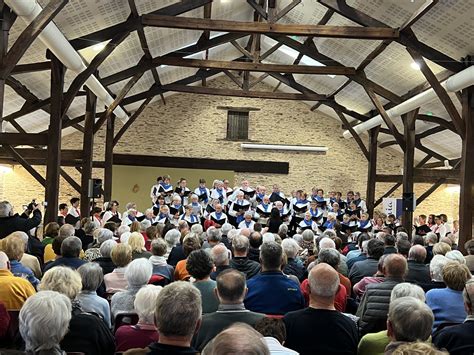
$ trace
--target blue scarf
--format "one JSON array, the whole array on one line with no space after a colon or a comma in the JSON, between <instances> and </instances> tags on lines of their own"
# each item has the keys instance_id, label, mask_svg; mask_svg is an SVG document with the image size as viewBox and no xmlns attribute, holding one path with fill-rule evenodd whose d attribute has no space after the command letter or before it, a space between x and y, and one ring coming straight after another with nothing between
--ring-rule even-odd
<instances>
[{"instance_id":1,"label":"blue scarf","mask_svg":"<svg viewBox=\"0 0 474 355\"><path fill-rule=\"evenodd\" d=\"M321 196L316 195L314 199L318 202L323 202L325 201L324 197L319 197Z\"/></svg>"},{"instance_id":2,"label":"blue scarf","mask_svg":"<svg viewBox=\"0 0 474 355\"><path fill-rule=\"evenodd\" d=\"M204 187L199 187L200 193L200 195L206 194L206 198L203 200L206 204L208 202L207 189Z\"/></svg>"},{"instance_id":3,"label":"blue scarf","mask_svg":"<svg viewBox=\"0 0 474 355\"><path fill-rule=\"evenodd\" d=\"M310 218L310 220L303 219L305 220L303 220L307 226L311 226L313 222Z\"/></svg>"},{"instance_id":4,"label":"blue scarf","mask_svg":"<svg viewBox=\"0 0 474 355\"><path fill-rule=\"evenodd\" d=\"M197 222L197 216L196 216L193 214L190 215L191 223L193 223Z\"/></svg>"},{"instance_id":5,"label":"blue scarf","mask_svg":"<svg viewBox=\"0 0 474 355\"><path fill-rule=\"evenodd\" d=\"M333 229L335 222L326 221L323 226L328 229Z\"/></svg>"},{"instance_id":6,"label":"blue scarf","mask_svg":"<svg viewBox=\"0 0 474 355\"><path fill-rule=\"evenodd\" d=\"M297 199L296 204L304 204L308 203L308 200L304 199L305 200L301 200Z\"/></svg>"},{"instance_id":7,"label":"blue scarf","mask_svg":"<svg viewBox=\"0 0 474 355\"><path fill-rule=\"evenodd\" d=\"M168 216L166 214L162 213L159 214L159 219L167 218Z\"/></svg>"},{"instance_id":8,"label":"blue scarf","mask_svg":"<svg viewBox=\"0 0 474 355\"><path fill-rule=\"evenodd\" d=\"M217 220L220 220L222 215L222 212L219 213L215 212L215 216Z\"/></svg>"},{"instance_id":9,"label":"blue scarf","mask_svg":"<svg viewBox=\"0 0 474 355\"><path fill-rule=\"evenodd\" d=\"M258 196L260 199L264 199L262 198L266 195L264 194L259 194L261 193L257 194L257 198Z\"/></svg>"},{"instance_id":10,"label":"blue scarf","mask_svg":"<svg viewBox=\"0 0 474 355\"><path fill-rule=\"evenodd\" d=\"M133 215L128 215L128 219L133 222L136 221L136 217L132 216Z\"/></svg>"},{"instance_id":11,"label":"blue scarf","mask_svg":"<svg viewBox=\"0 0 474 355\"><path fill-rule=\"evenodd\" d=\"M172 187L172 186L171 184L167 184L163 182L159 184L165 189L165 191Z\"/></svg>"},{"instance_id":12,"label":"blue scarf","mask_svg":"<svg viewBox=\"0 0 474 355\"><path fill-rule=\"evenodd\" d=\"M249 228L251 223L253 222L251 221L249 222L245 221L245 226L246 224L247 228Z\"/></svg>"},{"instance_id":13,"label":"blue scarf","mask_svg":"<svg viewBox=\"0 0 474 355\"><path fill-rule=\"evenodd\" d=\"M369 220L364 221L360 220L359 223L360 227L362 228L366 227L369 222Z\"/></svg>"},{"instance_id":14,"label":"blue scarf","mask_svg":"<svg viewBox=\"0 0 474 355\"><path fill-rule=\"evenodd\" d=\"M183 206L181 205L173 205L172 207L178 210Z\"/></svg>"},{"instance_id":15,"label":"blue scarf","mask_svg":"<svg viewBox=\"0 0 474 355\"><path fill-rule=\"evenodd\" d=\"M222 202L223 204L224 199L223 194L223 189L216 189L217 193L219 194L219 198L218 198L221 204Z\"/></svg>"},{"instance_id":16,"label":"blue scarf","mask_svg":"<svg viewBox=\"0 0 474 355\"><path fill-rule=\"evenodd\" d=\"M313 213L313 209L309 208L311 209L309 210L312 216L312 217L316 217L320 215L319 211L317 208L316 211L317 212Z\"/></svg>"},{"instance_id":17,"label":"blue scarf","mask_svg":"<svg viewBox=\"0 0 474 355\"><path fill-rule=\"evenodd\" d=\"M196 207L201 205L197 202L193 202L192 205L192 206L196 206Z\"/></svg>"},{"instance_id":18,"label":"blue scarf","mask_svg":"<svg viewBox=\"0 0 474 355\"><path fill-rule=\"evenodd\" d=\"M270 204L267 204L261 203L261 206L263 206L265 212L267 212L269 205Z\"/></svg>"}]
</instances>

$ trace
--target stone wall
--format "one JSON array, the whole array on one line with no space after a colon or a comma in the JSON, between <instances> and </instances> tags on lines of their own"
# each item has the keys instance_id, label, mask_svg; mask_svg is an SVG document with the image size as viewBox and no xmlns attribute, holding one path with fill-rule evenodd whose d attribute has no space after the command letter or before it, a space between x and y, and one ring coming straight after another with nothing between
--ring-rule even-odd
<instances>
[{"instance_id":1,"label":"stone wall","mask_svg":"<svg viewBox=\"0 0 474 355\"><path fill-rule=\"evenodd\" d=\"M340 122L317 111L312 113L305 103L294 101L283 101L188 94L169 95L164 106L160 100L149 106L123 136L114 151L120 153L205 158L282 161L289 162L289 175L235 173L236 185L244 178L248 178L252 186L263 184L269 189L273 183L278 183L286 193L298 187L308 191L315 185L325 190L358 191L365 197L367 176L367 163L355 141L343 139ZM260 110L250 112L249 125L249 140L259 143L327 146L329 150L324 154L296 152L242 151L239 142L225 141L227 112L217 106L252 107ZM26 203L33 197L43 200L44 193L42 188L22 167L16 166L13 173L4 175L3 195L17 206ZM420 205L415 213L439 213L443 211L451 218L457 218L459 193L449 193L442 187ZM379 150L378 172L399 174L403 164L403 156L396 151L387 148ZM95 137L94 158L103 160L105 132L104 126ZM83 146L81 133L74 133L63 140L63 148L75 148ZM60 201L66 201L78 194L61 178ZM213 87L232 87L233 83L224 76L207 83ZM392 184L377 184L377 196L382 195ZM421 195L430 185L417 184L415 190L417 196ZM80 174L73 168L65 168L76 180L80 182ZM102 171L94 169L94 177L103 177ZM269 89L260 84L254 90ZM401 197L401 188L392 195ZM38 171L44 175L44 168L37 167ZM116 132L122 124L117 122Z\"/></svg>"}]
</instances>

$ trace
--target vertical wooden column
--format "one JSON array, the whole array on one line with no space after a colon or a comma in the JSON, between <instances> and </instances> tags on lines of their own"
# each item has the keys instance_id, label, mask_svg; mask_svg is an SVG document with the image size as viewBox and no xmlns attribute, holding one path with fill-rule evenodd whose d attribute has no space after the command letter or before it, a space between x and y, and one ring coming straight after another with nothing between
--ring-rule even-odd
<instances>
[{"instance_id":1,"label":"vertical wooden column","mask_svg":"<svg viewBox=\"0 0 474 355\"><path fill-rule=\"evenodd\" d=\"M368 171L366 200L368 212L370 217L372 217L374 212L375 204L376 179L377 169L377 160L378 138L380 126L372 128L369 132Z\"/></svg>"},{"instance_id":2,"label":"vertical wooden column","mask_svg":"<svg viewBox=\"0 0 474 355\"><path fill-rule=\"evenodd\" d=\"M105 150L105 156L104 179L104 201L110 201L112 193L112 180L113 158L113 147L114 131L115 115L111 114L107 119L106 137Z\"/></svg>"},{"instance_id":3,"label":"vertical wooden column","mask_svg":"<svg viewBox=\"0 0 474 355\"><path fill-rule=\"evenodd\" d=\"M11 12L9 8L5 5L3 0L0 0L0 11L1 23L0 44L0 67L3 66L3 62L8 50L8 45L9 31L12 25ZM4 104L5 84L5 78L0 78L0 132L4 131L3 130L3 108Z\"/></svg>"},{"instance_id":4,"label":"vertical wooden column","mask_svg":"<svg viewBox=\"0 0 474 355\"><path fill-rule=\"evenodd\" d=\"M414 193L414 163L415 141L415 122L418 114L418 110L416 110L403 115L402 116L404 127L405 148L403 174L403 193ZM402 214L403 226L408 232L410 237L413 227L413 211L407 211L404 209Z\"/></svg>"},{"instance_id":5,"label":"vertical wooden column","mask_svg":"<svg viewBox=\"0 0 474 355\"><path fill-rule=\"evenodd\" d=\"M86 108L84 130L82 163L81 176L81 216L88 216L90 209L90 199L88 193L88 189L89 181L92 176L93 148L94 140L94 125L95 121L97 97L88 89L86 89Z\"/></svg>"},{"instance_id":6,"label":"vertical wooden column","mask_svg":"<svg viewBox=\"0 0 474 355\"><path fill-rule=\"evenodd\" d=\"M462 93L462 115L465 127L465 136L463 140L461 162L461 179L459 215L460 219L459 248L462 252L466 252L464 246L465 242L472 239L474 235L474 157L474 85L464 89Z\"/></svg>"},{"instance_id":7,"label":"vertical wooden column","mask_svg":"<svg viewBox=\"0 0 474 355\"><path fill-rule=\"evenodd\" d=\"M45 200L48 204L45 210L45 216L44 220L45 224L51 222L56 221L57 217L59 192L60 172L61 152L62 111L62 104L64 85L65 66L48 50L47 56L51 61L51 94L50 117L50 123L48 133L49 138L47 152Z\"/></svg>"}]
</instances>

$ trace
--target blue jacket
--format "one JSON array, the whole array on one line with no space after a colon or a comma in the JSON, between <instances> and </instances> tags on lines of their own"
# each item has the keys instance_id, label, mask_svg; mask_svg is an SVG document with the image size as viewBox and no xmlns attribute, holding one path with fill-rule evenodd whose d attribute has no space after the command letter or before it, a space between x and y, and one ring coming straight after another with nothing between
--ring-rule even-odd
<instances>
[{"instance_id":1,"label":"blue jacket","mask_svg":"<svg viewBox=\"0 0 474 355\"><path fill-rule=\"evenodd\" d=\"M10 262L11 270L12 274L19 277L25 277L33 286L36 289L40 281L34 276L34 274L31 269L25 266L20 262L16 260L11 260Z\"/></svg>"},{"instance_id":2,"label":"blue jacket","mask_svg":"<svg viewBox=\"0 0 474 355\"><path fill-rule=\"evenodd\" d=\"M287 276L282 273L277 271L270 271L266 272L262 272L247 281L248 293L244 302L245 308L255 312L273 315L283 315L289 312L301 309L305 307L305 303L303 295L298 284Z\"/></svg>"},{"instance_id":3,"label":"blue jacket","mask_svg":"<svg viewBox=\"0 0 474 355\"><path fill-rule=\"evenodd\" d=\"M44 270L45 272L52 268L52 267L59 266L64 266L69 267L75 270L87 262L78 258L68 257L61 257L45 265Z\"/></svg>"}]
</instances>

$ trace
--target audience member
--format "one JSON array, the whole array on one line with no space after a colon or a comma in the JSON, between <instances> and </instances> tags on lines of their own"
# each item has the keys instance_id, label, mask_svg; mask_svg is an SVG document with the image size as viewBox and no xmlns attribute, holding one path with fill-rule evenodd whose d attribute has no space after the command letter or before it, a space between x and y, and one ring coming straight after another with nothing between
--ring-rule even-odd
<instances>
[{"instance_id":1,"label":"audience member","mask_svg":"<svg viewBox=\"0 0 474 355\"><path fill-rule=\"evenodd\" d=\"M301 283L305 278L305 273L306 273L303 261L297 258L297 256L301 248L295 240L291 238L287 238L282 241L281 245L283 250L287 257L287 263L283 270L284 274L289 275L293 275L297 277Z\"/></svg>"},{"instance_id":2,"label":"audience member","mask_svg":"<svg viewBox=\"0 0 474 355\"><path fill-rule=\"evenodd\" d=\"M127 281L125 275L126 268L132 260L132 252L130 247L126 244L120 243L113 247L111 254L111 259L116 267L111 273L104 275L104 282L107 294L112 294L120 291L124 291L127 287Z\"/></svg>"},{"instance_id":3,"label":"audience member","mask_svg":"<svg viewBox=\"0 0 474 355\"><path fill-rule=\"evenodd\" d=\"M0 300L5 306L8 311L13 310L19 310L28 298L34 294L35 294L35 290L29 281L23 278L15 276L10 272L10 263L7 255L2 251L0 251Z\"/></svg>"},{"instance_id":4,"label":"audience member","mask_svg":"<svg viewBox=\"0 0 474 355\"><path fill-rule=\"evenodd\" d=\"M391 341L387 346L384 353L390 355L400 346L410 342L423 341L427 341L431 334L431 328L433 324L434 317L432 312L428 306L422 301L416 298L408 296L399 298L391 302L388 313L387 322L387 333Z\"/></svg>"},{"instance_id":5,"label":"audience member","mask_svg":"<svg viewBox=\"0 0 474 355\"><path fill-rule=\"evenodd\" d=\"M262 269L261 273L250 279L247 284L249 291L245 300L245 306L251 311L275 315L282 315L288 312L300 309L305 306L304 298L297 283L289 278L281 272L280 268L282 260L282 248L277 242L266 242L262 244L260 254Z\"/></svg>"},{"instance_id":6,"label":"audience member","mask_svg":"<svg viewBox=\"0 0 474 355\"><path fill-rule=\"evenodd\" d=\"M466 282L471 279L472 275L466 265L463 265L453 261L450 261L445 264L442 270L442 277L446 285L446 288L431 289L426 294L426 303L432 310L435 317L433 327L433 332L441 325L448 323L460 323L464 321L467 315L464 306L462 292L465 287Z\"/></svg>"},{"instance_id":7,"label":"audience member","mask_svg":"<svg viewBox=\"0 0 474 355\"><path fill-rule=\"evenodd\" d=\"M424 284L421 285L426 292L432 289L438 288L442 288L446 287L445 283L444 283L442 275L442 271L444 267L449 261L445 256L441 255L435 255L432 259L429 265L431 279L430 283Z\"/></svg>"},{"instance_id":8,"label":"audience member","mask_svg":"<svg viewBox=\"0 0 474 355\"><path fill-rule=\"evenodd\" d=\"M334 299L340 283L337 271L332 267L324 263L315 266L309 273L309 281L310 303L308 308L288 313L283 318L285 324L287 335L286 346L298 352L302 355L309 354L355 354L357 350L358 336L355 323L349 318L334 309Z\"/></svg>"},{"instance_id":9,"label":"audience member","mask_svg":"<svg viewBox=\"0 0 474 355\"><path fill-rule=\"evenodd\" d=\"M152 240L151 245L151 251L152 255L149 259L153 266L153 275L158 275L164 277L166 280L165 284L167 284L174 281L174 268L170 265L167 264L165 256L167 251L167 246L165 241L161 238L157 238Z\"/></svg>"},{"instance_id":10,"label":"audience member","mask_svg":"<svg viewBox=\"0 0 474 355\"><path fill-rule=\"evenodd\" d=\"M433 249L434 245L438 242L438 237L435 233L431 232L430 232L426 234L425 238L425 242L427 254L425 261L426 264L429 264L434 255L433 253Z\"/></svg>"},{"instance_id":11,"label":"audience member","mask_svg":"<svg viewBox=\"0 0 474 355\"><path fill-rule=\"evenodd\" d=\"M94 262L98 263L101 267L104 275L111 273L115 269L115 265L112 260L111 255L113 249L117 244L117 242L113 240L107 240L101 244L100 248L100 252L101 256L95 259Z\"/></svg>"},{"instance_id":12,"label":"audience member","mask_svg":"<svg viewBox=\"0 0 474 355\"><path fill-rule=\"evenodd\" d=\"M225 245L228 250L232 250L232 244L228 236L228 234L233 228L233 226L229 223L224 223L220 229L221 233L221 242Z\"/></svg>"},{"instance_id":13,"label":"audience member","mask_svg":"<svg viewBox=\"0 0 474 355\"><path fill-rule=\"evenodd\" d=\"M60 355L64 354L61 348L60 343L68 331L72 314L71 315L72 308L70 299L63 294L53 291L42 291L28 298L21 309L19 315L19 330L25 345L25 350L27 354L48 355Z\"/></svg>"},{"instance_id":14,"label":"audience member","mask_svg":"<svg viewBox=\"0 0 474 355\"><path fill-rule=\"evenodd\" d=\"M40 285L41 291L45 290L56 291L68 297L72 303L72 316L69 325L69 330L61 342L61 348L68 352L82 352L88 354L114 354L115 350L114 338L110 330L103 321L95 313L87 313L83 311L79 302L77 302L76 297L82 287L81 278L77 271L65 266L58 266L46 271Z\"/></svg>"},{"instance_id":15,"label":"audience member","mask_svg":"<svg viewBox=\"0 0 474 355\"><path fill-rule=\"evenodd\" d=\"M15 276L22 277L28 280L36 290L39 281L33 273L33 271L27 267L24 266L20 261L23 256L25 248L25 244L22 238L18 236L9 236L3 239L1 248L7 255L9 259L10 263L10 269L11 273Z\"/></svg>"},{"instance_id":16,"label":"audience member","mask_svg":"<svg viewBox=\"0 0 474 355\"><path fill-rule=\"evenodd\" d=\"M110 307L107 300L97 295L97 290L103 281L103 272L100 266L96 263L86 263L77 269L81 277L82 285L82 291L77 295L76 299L80 302L82 310L86 312L93 312L100 316L108 327L111 328L111 322Z\"/></svg>"},{"instance_id":17,"label":"audience member","mask_svg":"<svg viewBox=\"0 0 474 355\"><path fill-rule=\"evenodd\" d=\"M254 328L261 334L262 334L271 354L299 355L297 354L299 353L288 348L283 346L286 340L286 330L285 325L282 319L278 319L265 317L255 323Z\"/></svg>"},{"instance_id":18,"label":"audience member","mask_svg":"<svg viewBox=\"0 0 474 355\"><path fill-rule=\"evenodd\" d=\"M243 323L234 323L233 325L219 333L205 348L201 355L241 354L247 354L270 355L270 352L261 334L247 324Z\"/></svg>"},{"instance_id":19,"label":"audience member","mask_svg":"<svg viewBox=\"0 0 474 355\"><path fill-rule=\"evenodd\" d=\"M354 263L349 273L349 279L353 285L360 281L364 277L369 276L373 276L377 271L377 267L379 258L383 255L384 251L384 244L382 241L375 239L371 239L367 245L367 259Z\"/></svg>"},{"instance_id":20,"label":"audience member","mask_svg":"<svg viewBox=\"0 0 474 355\"><path fill-rule=\"evenodd\" d=\"M248 311L243 304L244 299L247 292L245 275L233 269L223 271L217 278L217 285L215 292L219 300L219 304L218 311L216 312L203 315L201 325L193 340L193 347L201 351L211 339L212 339L220 332L234 323L241 322L254 326L257 321L266 316L264 314Z\"/></svg>"},{"instance_id":21,"label":"audience member","mask_svg":"<svg viewBox=\"0 0 474 355\"><path fill-rule=\"evenodd\" d=\"M383 264L385 259L388 254L383 254L380 258L378 262L377 271L373 276L367 276L363 278L363 279L353 286L353 292L356 297L360 300L364 294L368 285L370 284L379 283L383 282L385 280L383 270Z\"/></svg>"},{"instance_id":22,"label":"audience member","mask_svg":"<svg viewBox=\"0 0 474 355\"><path fill-rule=\"evenodd\" d=\"M413 245L409 250L407 263L408 267L408 271L405 278L407 282L410 282L418 284L427 284L431 282L430 272L429 268L424 262L426 258L426 250L423 246L419 245Z\"/></svg>"},{"instance_id":23,"label":"audience member","mask_svg":"<svg viewBox=\"0 0 474 355\"><path fill-rule=\"evenodd\" d=\"M255 261L248 258L248 254L250 250L250 239L241 235L238 235L233 238L232 242L232 246L234 255L230 262L230 267L239 271L246 275L247 280L253 277L259 273L261 269L261 267L259 263Z\"/></svg>"},{"instance_id":24,"label":"audience member","mask_svg":"<svg viewBox=\"0 0 474 355\"><path fill-rule=\"evenodd\" d=\"M174 277L175 280L188 281L190 277L186 266L187 262L187 258L191 252L195 250L200 250L201 246L199 239L195 237L188 236L184 238L182 246L185 258L182 260L178 261L175 268ZM168 264L172 265L169 260L168 259Z\"/></svg>"},{"instance_id":25,"label":"audience member","mask_svg":"<svg viewBox=\"0 0 474 355\"><path fill-rule=\"evenodd\" d=\"M86 263L86 261L80 259L79 256L82 249L82 242L78 237L72 236L64 239L61 245L61 257L46 266L45 267L45 272L57 266L66 266L71 268L76 269Z\"/></svg>"},{"instance_id":26,"label":"audience member","mask_svg":"<svg viewBox=\"0 0 474 355\"><path fill-rule=\"evenodd\" d=\"M162 286L146 285L137 292L134 302L134 309L137 313L139 317L138 323L135 325L123 325L118 328L115 334L116 352L122 352L134 348L143 348L154 342L158 341L159 338L156 326L154 323L154 314L155 312L157 299L162 289Z\"/></svg>"},{"instance_id":27,"label":"audience member","mask_svg":"<svg viewBox=\"0 0 474 355\"><path fill-rule=\"evenodd\" d=\"M263 242L262 234L259 232L252 232L248 238L249 242L248 258L253 261L259 263L260 259L260 247Z\"/></svg>"},{"instance_id":28,"label":"audience member","mask_svg":"<svg viewBox=\"0 0 474 355\"><path fill-rule=\"evenodd\" d=\"M186 257L181 240L181 233L173 224L169 223L167 226L169 226L170 230L166 231L166 226L164 231L165 232L165 240L168 245L168 251L167 260L168 264L172 266L176 269L177 263L182 260L186 259Z\"/></svg>"},{"instance_id":29,"label":"audience member","mask_svg":"<svg viewBox=\"0 0 474 355\"><path fill-rule=\"evenodd\" d=\"M230 268L230 252L222 242L213 247L210 252L213 263L214 263L215 269L210 276L212 280L216 280L217 276L222 272Z\"/></svg>"},{"instance_id":30,"label":"audience member","mask_svg":"<svg viewBox=\"0 0 474 355\"><path fill-rule=\"evenodd\" d=\"M101 245L108 240L113 240L113 232L106 228L97 228L93 233L93 239L94 239L93 243L85 252L85 260L90 261L94 261L102 256L100 249Z\"/></svg>"},{"instance_id":31,"label":"audience member","mask_svg":"<svg viewBox=\"0 0 474 355\"><path fill-rule=\"evenodd\" d=\"M147 284L152 276L153 268L149 260L140 257L139 259L133 260L127 267L125 271L125 278L127 281L127 289L124 291L120 291L114 294L111 299L111 312L114 318L120 312L129 312L133 311L135 297L140 288Z\"/></svg>"},{"instance_id":32,"label":"audience member","mask_svg":"<svg viewBox=\"0 0 474 355\"><path fill-rule=\"evenodd\" d=\"M199 249L201 250L195 250L190 253L187 259L186 268L189 274L192 278L191 280L193 285L200 291L201 297L202 310L203 314L215 312L218 308L219 302L215 294L216 282L210 279L210 275L214 268L214 265L210 256L205 250Z\"/></svg>"},{"instance_id":33,"label":"audience member","mask_svg":"<svg viewBox=\"0 0 474 355\"><path fill-rule=\"evenodd\" d=\"M471 239L465 243L465 249L468 255L465 256L466 261L466 265L467 265L471 273L474 273L474 239Z\"/></svg>"},{"instance_id":34,"label":"audience member","mask_svg":"<svg viewBox=\"0 0 474 355\"><path fill-rule=\"evenodd\" d=\"M21 264L30 269L37 278L41 278L42 273L38 257L27 253L28 251L28 244L29 238L26 232L19 231L11 234L7 237L17 237L23 240L24 247L24 251L23 255L20 260Z\"/></svg>"},{"instance_id":35,"label":"audience member","mask_svg":"<svg viewBox=\"0 0 474 355\"><path fill-rule=\"evenodd\" d=\"M396 244L396 248L398 253L406 258L408 258L409 251L412 245L408 240L402 239L401 240L397 240Z\"/></svg>"},{"instance_id":36,"label":"audience member","mask_svg":"<svg viewBox=\"0 0 474 355\"><path fill-rule=\"evenodd\" d=\"M441 255L445 256L447 252L451 251L451 247L448 243L439 241L441 242L434 244L433 249L433 255Z\"/></svg>"},{"instance_id":37,"label":"audience member","mask_svg":"<svg viewBox=\"0 0 474 355\"><path fill-rule=\"evenodd\" d=\"M407 262L403 256L396 254L390 254L385 257L383 265L383 271L385 278L383 282L368 285L359 305L356 315L360 317L360 321L359 325L361 334L364 335L368 333L375 332L385 329L391 293L394 287L403 281L407 270Z\"/></svg>"},{"instance_id":38,"label":"audience member","mask_svg":"<svg viewBox=\"0 0 474 355\"><path fill-rule=\"evenodd\" d=\"M145 245L145 240L143 235L138 232L133 232L128 240L128 244L132 250L132 260L134 260L140 258L144 258L149 259L152 254L148 251L146 250Z\"/></svg>"},{"instance_id":39,"label":"audience member","mask_svg":"<svg viewBox=\"0 0 474 355\"><path fill-rule=\"evenodd\" d=\"M31 229L35 228L41 223L42 215L39 209L39 205L32 202L28 205L27 209L23 212L21 216L17 214L14 214L12 205L7 201L0 201L0 239L4 238L10 234L17 231L22 231L26 233L29 233ZM32 214L31 218L30 216L31 212Z\"/></svg>"}]
</instances>

